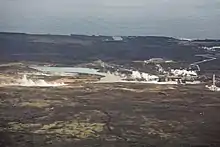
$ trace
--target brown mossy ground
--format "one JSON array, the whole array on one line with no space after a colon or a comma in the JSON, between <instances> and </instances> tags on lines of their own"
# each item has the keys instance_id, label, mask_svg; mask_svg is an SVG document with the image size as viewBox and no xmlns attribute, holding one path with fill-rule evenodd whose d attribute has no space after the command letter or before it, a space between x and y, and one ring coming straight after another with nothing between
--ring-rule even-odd
<instances>
[{"instance_id":1,"label":"brown mossy ground","mask_svg":"<svg viewBox=\"0 0 220 147\"><path fill-rule=\"evenodd\" d=\"M218 113L220 110L220 93L210 92L202 85L175 86L167 85L133 84L116 83L114 84L83 84L76 86L61 88L12 87L0 87L0 110L1 122L0 145L22 147L30 146L57 147L61 146L88 147L93 146L102 147L153 146L157 147L198 146L220 146L220 118Z\"/></svg>"}]
</instances>

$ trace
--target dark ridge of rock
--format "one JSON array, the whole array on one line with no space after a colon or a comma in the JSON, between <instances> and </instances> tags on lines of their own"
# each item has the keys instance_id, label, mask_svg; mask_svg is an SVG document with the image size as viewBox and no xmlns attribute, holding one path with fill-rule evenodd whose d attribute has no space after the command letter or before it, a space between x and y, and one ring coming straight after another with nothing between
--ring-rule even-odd
<instances>
[{"instance_id":1,"label":"dark ridge of rock","mask_svg":"<svg viewBox=\"0 0 220 147\"><path fill-rule=\"evenodd\" d=\"M209 46L213 44L218 45L218 42L209 40L197 41L199 40L191 41L185 41L176 39L171 37L155 36L122 36L122 40L116 40L111 36L93 36L70 34L72 35L62 35L40 34L11 33L10 33L2 32L0 35L0 61L35 61L42 62L65 63L71 63L81 61L92 61L100 59L104 61L127 60L125 61L140 60L147 60L151 58L162 58L174 60L178 61L191 62L195 60L194 55L199 54L204 54L208 52L200 48L208 43Z\"/></svg>"}]
</instances>

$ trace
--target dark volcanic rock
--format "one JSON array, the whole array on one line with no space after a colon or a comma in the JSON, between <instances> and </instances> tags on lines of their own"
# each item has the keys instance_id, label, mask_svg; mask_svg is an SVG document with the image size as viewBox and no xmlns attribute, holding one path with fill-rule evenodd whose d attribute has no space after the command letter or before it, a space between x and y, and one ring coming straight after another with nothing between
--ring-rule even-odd
<instances>
[{"instance_id":1,"label":"dark volcanic rock","mask_svg":"<svg viewBox=\"0 0 220 147\"><path fill-rule=\"evenodd\" d=\"M0 46L1 56L0 54L2 60L9 60L18 61L22 60L31 61L36 61L71 62L77 60L93 60L97 59L108 60L145 60L154 57L160 57L172 59L184 60L188 60L192 59L194 55L198 52L194 47L195 45L188 46L179 43L180 41L176 39L167 37L155 37L151 36L145 37L123 37L123 41L115 41L109 36L95 36L73 35L69 36L57 35L31 35L19 33L0 33Z\"/></svg>"},{"instance_id":2,"label":"dark volcanic rock","mask_svg":"<svg viewBox=\"0 0 220 147\"><path fill-rule=\"evenodd\" d=\"M159 58L172 59L172 60L188 62L189 63L195 61L194 54L203 54L207 52L207 51L200 48L208 44L208 46L220 44L220 40L199 40L191 41L179 40L174 38L168 37L142 36L137 37L133 36L121 37L124 39L120 41L115 40L110 36L98 36L72 35L68 36L62 35L39 35L19 33L0 33L0 58L1 62L6 61L35 61L44 62L67 63L72 63L86 61L93 61L99 59L106 61L124 60L128 61L135 60L146 60L150 58Z\"/></svg>"}]
</instances>

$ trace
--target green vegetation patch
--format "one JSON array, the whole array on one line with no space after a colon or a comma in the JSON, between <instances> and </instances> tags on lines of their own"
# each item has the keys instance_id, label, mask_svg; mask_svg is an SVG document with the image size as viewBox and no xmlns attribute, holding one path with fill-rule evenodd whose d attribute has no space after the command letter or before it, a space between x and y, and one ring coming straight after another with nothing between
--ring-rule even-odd
<instances>
[{"instance_id":1,"label":"green vegetation patch","mask_svg":"<svg viewBox=\"0 0 220 147\"><path fill-rule=\"evenodd\" d=\"M62 102L55 100L32 100L34 101L24 102L20 103L19 106L24 107L33 107L42 108L49 107L51 105L55 104L59 104Z\"/></svg>"},{"instance_id":2,"label":"green vegetation patch","mask_svg":"<svg viewBox=\"0 0 220 147\"><path fill-rule=\"evenodd\" d=\"M164 139L174 139L179 137L179 134L176 132L180 132L186 128L179 122L175 121L170 121L155 119L157 118L153 119L152 118L150 119L146 119L146 122L141 125L140 129L145 132L147 132L148 135L157 136Z\"/></svg>"},{"instance_id":3,"label":"green vegetation patch","mask_svg":"<svg viewBox=\"0 0 220 147\"><path fill-rule=\"evenodd\" d=\"M9 130L14 131L22 131L29 132L33 130L37 130L36 129L41 127L43 125L39 124L27 124L16 122L11 122L7 125L9 126Z\"/></svg>"},{"instance_id":4,"label":"green vegetation patch","mask_svg":"<svg viewBox=\"0 0 220 147\"><path fill-rule=\"evenodd\" d=\"M102 123L85 123L73 121L66 121L68 122L61 121L57 121L51 124L45 125L41 128L38 130L34 132L37 133L44 133L51 134L64 135L68 135L76 137L80 139L83 139L91 137L98 137L100 132L102 132L104 127L104 124Z\"/></svg>"},{"instance_id":5,"label":"green vegetation patch","mask_svg":"<svg viewBox=\"0 0 220 147\"><path fill-rule=\"evenodd\" d=\"M35 101L37 102L23 102L19 105L22 107L33 107L42 108L50 106L51 105L45 102L39 102Z\"/></svg>"},{"instance_id":6,"label":"green vegetation patch","mask_svg":"<svg viewBox=\"0 0 220 147\"><path fill-rule=\"evenodd\" d=\"M56 121L56 122L49 124L45 125L39 124L28 124L16 122L11 122L7 125L10 126L6 129L13 132L26 132L38 134L43 134L61 136L70 136L74 137L78 139L95 138L99 137L104 128L104 124L102 123L89 123L85 122L69 121Z\"/></svg>"}]
</instances>

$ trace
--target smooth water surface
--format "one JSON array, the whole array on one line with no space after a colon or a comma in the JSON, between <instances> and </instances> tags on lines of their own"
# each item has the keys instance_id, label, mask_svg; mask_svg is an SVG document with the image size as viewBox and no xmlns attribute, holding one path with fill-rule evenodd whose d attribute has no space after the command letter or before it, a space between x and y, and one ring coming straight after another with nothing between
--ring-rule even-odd
<instances>
[{"instance_id":1,"label":"smooth water surface","mask_svg":"<svg viewBox=\"0 0 220 147\"><path fill-rule=\"evenodd\" d=\"M103 75L105 74L97 71L99 70L95 69L89 68L71 67L57 67L41 66L32 66L30 67L44 72L59 73L77 73L86 74L99 75Z\"/></svg>"},{"instance_id":2,"label":"smooth water surface","mask_svg":"<svg viewBox=\"0 0 220 147\"><path fill-rule=\"evenodd\" d=\"M220 0L79 0L39 0L35 1L31 0L0 0L0 31L4 31L34 33L68 34L78 34L99 35L99 34L112 36L117 35L133 35L137 36L142 35L155 35L170 36L180 38L220 38Z\"/></svg>"}]
</instances>

